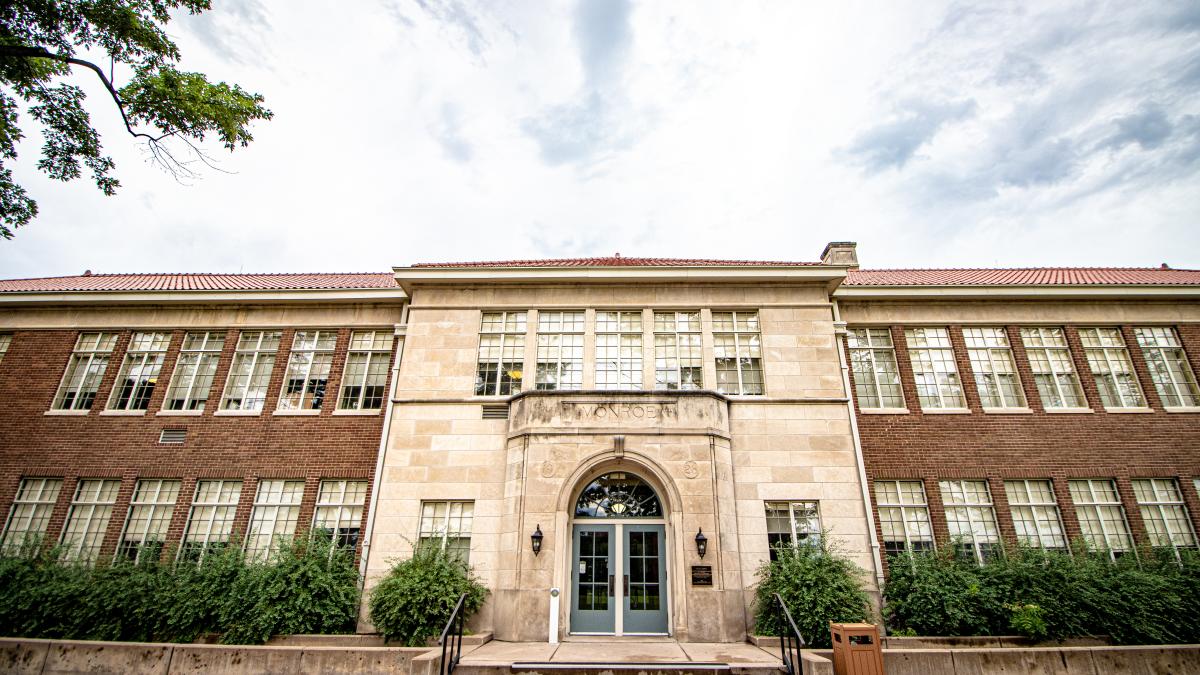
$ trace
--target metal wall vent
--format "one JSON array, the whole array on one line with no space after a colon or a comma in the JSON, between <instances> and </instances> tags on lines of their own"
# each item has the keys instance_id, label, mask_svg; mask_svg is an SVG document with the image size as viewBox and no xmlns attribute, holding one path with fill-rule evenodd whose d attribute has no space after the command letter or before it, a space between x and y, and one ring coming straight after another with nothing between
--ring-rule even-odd
<instances>
[{"instance_id":1,"label":"metal wall vent","mask_svg":"<svg viewBox=\"0 0 1200 675\"><path fill-rule=\"evenodd\" d=\"M505 402L504 404L486 404L482 405L482 419L508 419L509 407Z\"/></svg>"},{"instance_id":2,"label":"metal wall vent","mask_svg":"<svg viewBox=\"0 0 1200 675\"><path fill-rule=\"evenodd\" d=\"M178 428L176 429L163 429L160 434L159 444L182 444L185 442L187 429L182 428Z\"/></svg>"}]
</instances>

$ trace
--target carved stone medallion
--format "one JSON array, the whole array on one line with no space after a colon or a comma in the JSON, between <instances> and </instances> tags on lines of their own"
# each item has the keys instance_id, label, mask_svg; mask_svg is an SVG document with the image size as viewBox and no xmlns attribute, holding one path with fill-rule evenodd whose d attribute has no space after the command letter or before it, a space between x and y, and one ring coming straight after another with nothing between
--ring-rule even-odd
<instances>
[{"instance_id":1,"label":"carved stone medallion","mask_svg":"<svg viewBox=\"0 0 1200 675\"><path fill-rule=\"evenodd\" d=\"M683 466L683 473L686 478L691 479L697 478L700 472L698 465L695 461L689 459Z\"/></svg>"},{"instance_id":2,"label":"carved stone medallion","mask_svg":"<svg viewBox=\"0 0 1200 675\"><path fill-rule=\"evenodd\" d=\"M541 465L540 470L542 477L548 479L554 476L556 469L555 463L549 460L545 460Z\"/></svg>"}]
</instances>

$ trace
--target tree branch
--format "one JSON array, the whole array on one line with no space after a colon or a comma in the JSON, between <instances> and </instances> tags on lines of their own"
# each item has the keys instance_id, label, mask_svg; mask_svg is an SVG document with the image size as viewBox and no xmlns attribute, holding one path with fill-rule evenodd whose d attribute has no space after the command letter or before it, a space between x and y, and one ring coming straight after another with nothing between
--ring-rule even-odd
<instances>
[{"instance_id":1,"label":"tree branch","mask_svg":"<svg viewBox=\"0 0 1200 675\"><path fill-rule=\"evenodd\" d=\"M127 116L124 105L111 81L98 66L88 61L50 52L44 48L38 47L0 45L0 57L10 57L43 58L86 67L94 71L101 80L113 99L122 117L123 122L127 130L134 138L146 138L153 144L177 133L173 131L156 137L133 129Z\"/></svg>"}]
</instances>

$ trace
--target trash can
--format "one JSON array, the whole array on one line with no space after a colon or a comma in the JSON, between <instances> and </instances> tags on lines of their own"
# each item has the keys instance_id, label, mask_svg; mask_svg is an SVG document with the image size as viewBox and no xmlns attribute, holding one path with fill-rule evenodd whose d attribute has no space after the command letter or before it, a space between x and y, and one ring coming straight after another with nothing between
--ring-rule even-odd
<instances>
[{"instance_id":1,"label":"trash can","mask_svg":"<svg viewBox=\"0 0 1200 675\"><path fill-rule=\"evenodd\" d=\"M862 623L831 623L830 627L833 650L833 666L836 675L883 675L884 671L880 641L877 625Z\"/></svg>"}]
</instances>

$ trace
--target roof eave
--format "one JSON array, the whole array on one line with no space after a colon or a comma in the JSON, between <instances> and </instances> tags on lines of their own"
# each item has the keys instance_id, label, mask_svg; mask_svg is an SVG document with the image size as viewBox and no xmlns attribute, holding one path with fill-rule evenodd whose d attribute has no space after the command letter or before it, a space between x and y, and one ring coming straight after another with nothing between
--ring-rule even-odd
<instances>
[{"instance_id":1,"label":"roof eave","mask_svg":"<svg viewBox=\"0 0 1200 675\"><path fill-rule=\"evenodd\" d=\"M836 299L891 300L916 299L1000 299L1105 298L1110 299L1133 298L1200 298L1200 285L1112 285L1035 286L983 285L893 286L842 285L833 293Z\"/></svg>"},{"instance_id":2,"label":"roof eave","mask_svg":"<svg viewBox=\"0 0 1200 675\"><path fill-rule=\"evenodd\" d=\"M114 291L12 291L0 293L0 306L71 305L91 304L102 305L245 303L262 304L330 302L404 302L408 295L401 288L356 289L226 290Z\"/></svg>"}]
</instances>

